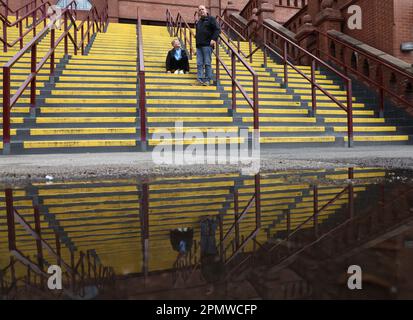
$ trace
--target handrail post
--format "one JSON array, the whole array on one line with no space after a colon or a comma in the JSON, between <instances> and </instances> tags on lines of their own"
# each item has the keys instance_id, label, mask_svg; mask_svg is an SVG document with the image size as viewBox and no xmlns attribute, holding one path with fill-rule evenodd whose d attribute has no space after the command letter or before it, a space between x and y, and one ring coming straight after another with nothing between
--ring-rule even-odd
<instances>
[{"instance_id":1,"label":"handrail post","mask_svg":"<svg viewBox=\"0 0 413 320\"><path fill-rule=\"evenodd\" d=\"M384 117L385 101L384 81L383 68L381 64L378 67L378 71L379 75L378 75L380 87L379 90L379 104L380 108L379 113L379 117L382 118Z\"/></svg>"},{"instance_id":2,"label":"handrail post","mask_svg":"<svg viewBox=\"0 0 413 320\"><path fill-rule=\"evenodd\" d=\"M141 135L141 140L143 143L147 143L146 128L146 97L145 72L143 71L139 71L140 91L140 115Z\"/></svg>"},{"instance_id":3,"label":"handrail post","mask_svg":"<svg viewBox=\"0 0 413 320\"><path fill-rule=\"evenodd\" d=\"M34 44L32 48L31 55L31 73L33 76L33 78L31 82L30 93L30 109L31 115L34 115L36 106L36 83L37 73L36 69L37 55L37 44Z\"/></svg>"},{"instance_id":4,"label":"handrail post","mask_svg":"<svg viewBox=\"0 0 413 320\"><path fill-rule=\"evenodd\" d=\"M7 154L10 153L10 97L10 84L11 80L10 77L10 67L3 67L3 154Z\"/></svg>"},{"instance_id":5,"label":"handrail post","mask_svg":"<svg viewBox=\"0 0 413 320\"><path fill-rule=\"evenodd\" d=\"M234 191L234 214L235 222L234 220L235 226L235 239L236 249L238 249L240 245L239 240L240 235L239 234L239 225L238 221L239 215L239 208L238 203L239 205L238 198L238 190L237 187Z\"/></svg>"},{"instance_id":6,"label":"handrail post","mask_svg":"<svg viewBox=\"0 0 413 320\"><path fill-rule=\"evenodd\" d=\"M192 55L193 47L192 43L193 41L192 36L192 32L190 32L190 46L189 55L189 59L192 60Z\"/></svg>"},{"instance_id":7,"label":"handrail post","mask_svg":"<svg viewBox=\"0 0 413 320\"><path fill-rule=\"evenodd\" d=\"M20 21L19 24L19 33L20 41L19 39L20 45L20 49L24 48L23 47L23 21Z\"/></svg>"},{"instance_id":8,"label":"handrail post","mask_svg":"<svg viewBox=\"0 0 413 320\"><path fill-rule=\"evenodd\" d=\"M141 146L143 150L146 150L147 140L147 136L146 103L146 86L145 77L144 60L143 49L142 28L141 19L139 13L139 8L137 8L137 29L136 33L137 39L137 65L139 84L139 103L140 125L140 132Z\"/></svg>"},{"instance_id":9,"label":"handrail post","mask_svg":"<svg viewBox=\"0 0 413 320\"><path fill-rule=\"evenodd\" d=\"M316 67L316 61L313 59L311 63L311 82L312 100L312 112L311 116L314 117L316 113L317 107L317 101L316 82L316 77L315 73Z\"/></svg>"},{"instance_id":10,"label":"handrail post","mask_svg":"<svg viewBox=\"0 0 413 320\"><path fill-rule=\"evenodd\" d=\"M283 58L284 62L284 86L287 87L288 87L289 80L288 75L288 52L287 54L288 46L287 41L284 40Z\"/></svg>"},{"instance_id":11,"label":"handrail post","mask_svg":"<svg viewBox=\"0 0 413 320\"><path fill-rule=\"evenodd\" d=\"M259 94L258 79L258 75L255 74L253 77L253 98L254 108L253 112L254 116L254 128L255 130L259 130L260 125L259 122Z\"/></svg>"},{"instance_id":12,"label":"handrail post","mask_svg":"<svg viewBox=\"0 0 413 320\"><path fill-rule=\"evenodd\" d=\"M3 51L6 52L7 52L8 47L7 46L7 24L5 20L3 22L3 40L4 38Z\"/></svg>"},{"instance_id":13,"label":"handrail post","mask_svg":"<svg viewBox=\"0 0 413 320\"><path fill-rule=\"evenodd\" d=\"M66 57L68 54L68 32L67 34L68 28L68 21L67 16L68 12L65 12L64 17L64 31L66 35L65 34L64 41L64 50Z\"/></svg>"},{"instance_id":14,"label":"handrail post","mask_svg":"<svg viewBox=\"0 0 413 320\"><path fill-rule=\"evenodd\" d=\"M250 63L253 63L252 48L252 41L249 37L249 49Z\"/></svg>"},{"instance_id":15,"label":"handrail post","mask_svg":"<svg viewBox=\"0 0 413 320\"><path fill-rule=\"evenodd\" d=\"M87 42L89 46L90 40L90 17L88 14L87 21L87 41L89 42Z\"/></svg>"},{"instance_id":16,"label":"handrail post","mask_svg":"<svg viewBox=\"0 0 413 320\"><path fill-rule=\"evenodd\" d=\"M53 50L51 55L50 68L50 75L53 76L54 76L55 64L55 50ZM52 27L51 32L51 48L54 48L55 46L55 29L56 28Z\"/></svg>"},{"instance_id":17,"label":"handrail post","mask_svg":"<svg viewBox=\"0 0 413 320\"><path fill-rule=\"evenodd\" d=\"M16 234L15 225L14 212L13 195L13 191L11 188L7 188L5 191L6 212L7 216L8 242L8 246L10 251L15 250L16 248Z\"/></svg>"},{"instance_id":18,"label":"handrail post","mask_svg":"<svg viewBox=\"0 0 413 320\"><path fill-rule=\"evenodd\" d=\"M256 227L257 229L261 228L261 198L260 179L260 175L259 173L255 175L255 201L256 221Z\"/></svg>"},{"instance_id":19,"label":"handrail post","mask_svg":"<svg viewBox=\"0 0 413 320\"><path fill-rule=\"evenodd\" d=\"M319 235L318 232L318 217L319 213L318 194L318 187L315 183L315 185L313 185L313 208L314 226L314 231L315 237L317 240Z\"/></svg>"},{"instance_id":20,"label":"handrail post","mask_svg":"<svg viewBox=\"0 0 413 320\"><path fill-rule=\"evenodd\" d=\"M348 146L350 149L353 145L353 111L352 92L352 83L351 79L349 79L347 85L347 113L348 119L347 123L348 127Z\"/></svg>"},{"instance_id":21,"label":"handrail post","mask_svg":"<svg viewBox=\"0 0 413 320\"><path fill-rule=\"evenodd\" d=\"M216 77L217 83L220 79L220 73L219 58L220 52L219 39L218 40L216 46Z\"/></svg>"},{"instance_id":22,"label":"handrail post","mask_svg":"<svg viewBox=\"0 0 413 320\"><path fill-rule=\"evenodd\" d=\"M232 76L231 75L232 81L232 112L235 112L237 108L237 97L236 78L236 59L235 54L232 50L231 52Z\"/></svg>"},{"instance_id":23,"label":"handrail post","mask_svg":"<svg viewBox=\"0 0 413 320\"><path fill-rule=\"evenodd\" d=\"M82 24L81 29L81 39L82 43L81 48L82 55L86 54L85 53L84 37L84 24Z\"/></svg>"},{"instance_id":24,"label":"handrail post","mask_svg":"<svg viewBox=\"0 0 413 320\"><path fill-rule=\"evenodd\" d=\"M264 53L264 67L267 67L267 58L268 60L267 55L267 34L265 28L263 28L263 37Z\"/></svg>"}]
</instances>

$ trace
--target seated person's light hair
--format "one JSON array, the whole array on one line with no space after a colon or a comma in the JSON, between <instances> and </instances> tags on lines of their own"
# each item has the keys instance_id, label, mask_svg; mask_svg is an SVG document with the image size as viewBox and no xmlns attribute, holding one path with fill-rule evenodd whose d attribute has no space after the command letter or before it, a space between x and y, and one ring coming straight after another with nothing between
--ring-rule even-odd
<instances>
[{"instance_id":1,"label":"seated person's light hair","mask_svg":"<svg viewBox=\"0 0 413 320\"><path fill-rule=\"evenodd\" d=\"M177 39L173 39L171 42L172 47L176 41L179 42L179 40Z\"/></svg>"}]
</instances>

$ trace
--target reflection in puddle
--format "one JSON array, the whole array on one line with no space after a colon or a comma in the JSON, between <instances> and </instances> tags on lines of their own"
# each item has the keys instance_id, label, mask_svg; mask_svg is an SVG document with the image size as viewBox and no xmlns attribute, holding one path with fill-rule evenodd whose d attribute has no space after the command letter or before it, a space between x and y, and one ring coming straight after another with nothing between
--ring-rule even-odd
<instances>
[{"instance_id":1,"label":"reflection in puddle","mask_svg":"<svg viewBox=\"0 0 413 320\"><path fill-rule=\"evenodd\" d=\"M0 270L1 296L6 299L91 299L95 298L110 299L128 298L135 299L318 299L412 298L413 279L410 272L413 263L413 186L408 182L400 183L394 173L376 169L337 169L333 171L311 170L296 172L263 173L252 177L226 174L207 176L154 179L143 183L134 180L88 181L30 185L24 188L5 188L0 191ZM363 290L349 290L347 269L352 265L361 266ZM58 281L46 272L53 264L61 267L63 290L50 290Z\"/></svg>"}]
</instances>

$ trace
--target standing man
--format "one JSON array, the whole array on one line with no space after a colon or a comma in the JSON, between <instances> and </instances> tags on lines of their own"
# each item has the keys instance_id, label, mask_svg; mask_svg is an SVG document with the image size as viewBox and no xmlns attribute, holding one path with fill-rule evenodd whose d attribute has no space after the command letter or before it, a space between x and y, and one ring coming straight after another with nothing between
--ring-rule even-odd
<instances>
[{"instance_id":1,"label":"standing man","mask_svg":"<svg viewBox=\"0 0 413 320\"><path fill-rule=\"evenodd\" d=\"M212 78L212 69L211 64L212 56L212 52L215 46L221 31L219 26L215 18L211 16L209 16L206 8L204 5L200 5L198 9L198 14L200 18L196 25L196 36L197 58L197 79L200 84L207 86L211 84Z\"/></svg>"}]
</instances>

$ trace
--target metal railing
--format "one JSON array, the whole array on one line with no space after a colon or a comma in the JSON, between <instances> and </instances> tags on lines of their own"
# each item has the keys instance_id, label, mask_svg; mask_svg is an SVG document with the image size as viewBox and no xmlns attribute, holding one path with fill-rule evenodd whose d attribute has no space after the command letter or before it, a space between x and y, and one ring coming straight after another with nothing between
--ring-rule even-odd
<instances>
[{"instance_id":1,"label":"metal railing","mask_svg":"<svg viewBox=\"0 0 413 320\"><path fill-rule=\"evenodd\" d=\"M7 18L10 14L12 14L18 19L23 15L28 13L31 8L36 8L38 5L38 3L43 3L46 1L44 0L33 0L29 2L14 10L9 7L9 0L0 0L0 8L4 9L4 14ZM24 14L20 11L25 11L25 13ZM27 20L27 24L28 26L28 22Z\"/></svg>"},{"instance_id":2,"label":"metal railing","mask_svg":"<svg viewBox=\"0 0 413 320\"><path fill-rule=\"evenodd\" d=\"M302 252L306 250L311 246L325 238L330 232L326 234L321 234L319 231L319 216L325 211L345 196L347 196L347 204L348 216L346 222L352 219L354 215L354 187L352 181L345 188L328 201L320 208L319 203L318 185L313 185L313 215L310 216L302 222L298 224L295 228L291 229L291 214L288 210L286 218L286 237L269 248L265 250L270 258L269 254L275 252L276 249L287 247L287 252L277 252L277 263L281 264L286 261L289 261ZM314 239L309 246L308 244L298 248L294 251L289 248L289 244L292 240L294 236L299 235L309 224L314 228ZM348 171L348 178L350 181L354 179L354 169L350 168ZM272 261L273 257L271 257Z\"/></svg>"},{"instance_id":3,"label":"metal railing","mask_svg":"<svg viewBox=\"0 0 413 320\"><path fill-rule=\"evenodd\" d=\"M347 130L348 146L352 148L353 142L353 101L352 80L348 77L305 49L301 47L295 42L288 38L280 32L271 28L266 25L260 25L251 36L256 36L257 49L252 52L253 55L261 48L264 53L264 65L267 66L268 60L270 53L279 58L284 67L283 76L284 86L287 87L289 83L289 67L311 84L311 94L312 116L316 114L318 101L317 94L317 89L326 96L339 107L347 113ZM321 84L317 82L316 73L320 66L340 79L345 86L346 96L346 104L342 103L338 98ZM296 62L303 58L307 59L308 63L311 67L310 75L306 74L296 66ZM297 52L295 57L290 56L289 52Z\"/></svg>"},{"instance_id":4,"label":"metal railing","mask_svg":"<svg viewBox=\"0 0 413 320\"><path fill-rule=\"evenodd\" d=\"M140 121L140 136L142 144L146 144L147 140L147 131L146 108L146 87L145 72L144 53L143 42L142 27L142 23L141 18L139 12L139 8L137 8L137 26L136 30L137 40L137 77L139 85L139 99Z\"/></svg>"},{"instance_id":5,"label":"metal railing","mask_svg":"<svg viewBox=\"0 0 413 320\"><path fill-rule=\"evenodd\" d=\"M408 100L398 92L396 88L392 88L389 82L386 86L385 79L385 75L393 75L397 79L401 78L413 85L413 75L408 73L403 70L392 65L374 56L332 36L330 34L319 31L314 31L318 38L316 51L316 55L322 59L330 61L342 68L346 75L351 74L363 81L378 92L378 100L379 108L378 112L381 118L384 116L386 95L406 107L413 109L413 101ZM346 59L346 54L350 52L359 56L357 61L368 61L369 71L365 73L359 71L359 64L356 60L355 66L351 63L351 59ZM325 40L328 48L334 48L334 54L328 49L323 51L320 47L321 39ZM370 68L375 65L376 75L370 75ZM337 52L341 52L341 57L337 57ZM390 76L388 80L390 81Z\"/></svg>"},{"instance_id":6,"label":"metal railing","mask_svg":"<svg viewBox=\"0 0 413 320\"><path fill-rule=\"evenodd\" d=\"M50 58L50 76L53 76L55 69L55 53L61 42L64 40L64 54L68 55L69 39L74 47L75 54L77 52L76 48L79 48L75 40L77 32L76 23L73 17L76 4L76 0L72 0L67 7L63 9L59 16L56 16L48 25L27 44L12 58L3 66L3 153L6 154L10 153L10 143L11 137L10 133L11 115L11 111L30 84L30 106L32 113L36 106L36 98L37 76ZM17 90L15 94L11 96L11 70L28 51L31 55L31 61L30 74ZM50 39L50 48L42 59L37 63L37 47L49 30L51 34ZM60 19L64 19L64 31L56 41L55 36L55 25ZM87 34L83 32L84 28L80 27L82 34L80 45L82 48ZM88 34L90 29L90 21L87 17L88 22ZM75 32L75 37L70 34L71 30ZM103 12L108 12L106 7ZM99 18L93 15L94 19ZM90 41L90 36L88 36L88 41Z\"/></svg>"},{"instance_id":7,"label":"metal railing","mask_svg":"<svg viewBox=\"0 0 413 320\"><path fill-rule=\"evenodd\" d=\"M38 206L33 205L34 223L34 229L18 211L14 206L13 189L5 189L6 214L8 238L8 246L11 258L8 266L0 271L0 285L1 292L7 295L13 288L17 288L20 284L26 287L35 287L39 289L45 289L45 284L50 275L45 270L45 263L43 249L46 249L55 260L57 265L62 267L62 277L63 291L70 296L76 296L81 297L85 294L84 290L87 285L94 285L102 289L114 276L114 269L103 265L94 251L89 250L85 253L80 251L77 259L74 251L70 249L70 262L65 262L61 255L61 243L59 235L55 232L55 237L56 241L54 245L44 239L42 235L40 213ZM33 261L31 258L18 248L17 243L16 224L19 224L33 239L36 243L37 252L36 254L37 262ZM17 277L15 269L17 262L27 268L26 274L20 278Z\"/></svg>"},{"instance_id":8,"label":"metal railing","mask_svg":"<svg viewBox=\"0 0 413 320\"><path fill-rule=\"evenodd\" d=\"M260 187L261 181L260 176L258 173L254 178L254 194L250 199L245 207L244 207L240 213L238 191L235 189L234 196L234 222L224 236L223 227L223 218L220 219L220 245L219 243L221 260L228 264L240 253L251 240L253 240L261 229L261 191ZM255 229L248 235L240 238L240 225L242 221L246 216L255 203ZM232 234L235 235L234 239L226 245L225 244ZM231 254L227 257L228 250L230 250ZM235 266L234 269L238 267L239 266Z\"/></svg>"},{"instance_id":9,"label":"metal railing","mask_svg":"<svg viewBox=\"0 0 413 320\"><path fill-rule=\"evenodd\" d=\"M20 49L22 49L24 44L24 38L33 31L33 36L36 36L36 29L39 24L43 23L43 27L46 27L47 19L52 15L57 13L52 10L49 13L49 8L52 8L51 4L48 0L47 2L43 2L34 8L30 10L25 10L27 11L23 16L18 16L18 10L16 13L16 21L12 22L9 21L7 16L0 15L0 20L2 24L3 28L3 33L0 40L3 44L3 51L7 52L8 48L13 48L18 42L20 45ZM8 40L8 30L16 26L19 30L19 36L9 44ZM32 24L28 27L28 21L30 17L32 20ZM26 20L26 30L23 26ZM39 12L41 17L38 19ZM37 2L31 2L35 4ZM25 8L29 8L27 5Z\"/></svg>"},{"instance_id":10,"label":"metal railing","mask_svg":"<svg viewBox=\"0 0 413 320\"><path fill-rule=\"evenodd\" d=\"M259 108L258 85L258 74L253 69L245 60L241 54L225 39L226 35L220 34L214 53L216 60L216 78L218 82L221 78L221 72L220 68L222 67L231 80L232 84L232 101L229 110L230 112L235 113L237 108L237 91L239 91L247 102L249 106L253 111L253 126L257 131L259 128ZM181 41L185 46L189 53L190 59L192 58L192 53L195 52L195 47L192 40L196 38L195 34L189 25L179 12L175 21L171 13L168 9L166 15L167 24L170 34L179 37ZM241 63L251 75L253 87L253 95L251 98L237 77L237 62ZM220 55L220 46L225 46L231 59L231 66L228 66Z\"/></svg>"},{"instance_id":11,"label":"metal railing","mask_svg":"<svg viewBox=\"0 0 413 320\"><path fill-rule=\"evenodd\" d=\"M280 8L295 8L299 9L307 5L308 1L309 0L273 0L269 2L274 5L275 9ZM242 17L248 20L252 15L253 10L259 6L259 1L257 0L250 0L241 11L240 14Z\"/></svg>"},{"instance_id":12,"label":"metal railing","mask_svg":"<svg viewBox=\"0 0 413 320\"><path fill-rule=\"evenodd\" d=\"M225 21L222 17L218 16L217 15L217 20L220 25L221 29L225 31L223 34L226 36L226 40L237 48L238 53L242 55L243 57L248 59L248 57L251 64L252 62L252 40L250 37L249 39L245 37L240 33L229 23ZM249 52L248 54L244 53L241 49L241 44L240 46L241 41L246 42L248 42L249 48ZM233 40L231 36L231 35L235 35L237 39Z\"/></svg>"}]
</instances>

